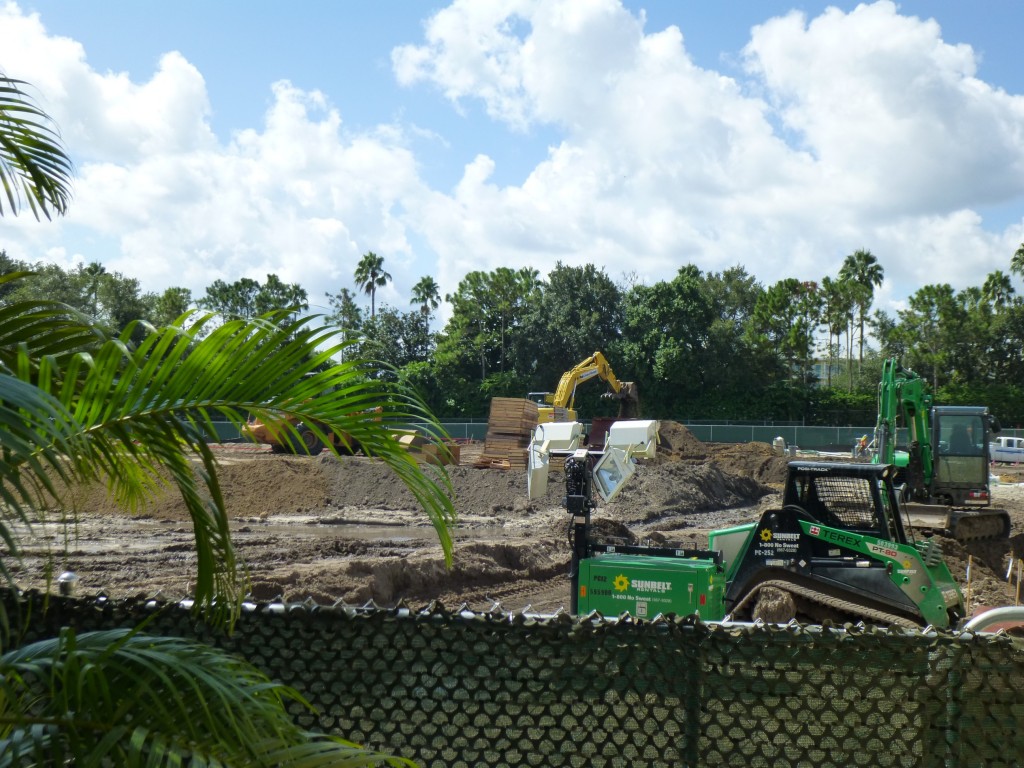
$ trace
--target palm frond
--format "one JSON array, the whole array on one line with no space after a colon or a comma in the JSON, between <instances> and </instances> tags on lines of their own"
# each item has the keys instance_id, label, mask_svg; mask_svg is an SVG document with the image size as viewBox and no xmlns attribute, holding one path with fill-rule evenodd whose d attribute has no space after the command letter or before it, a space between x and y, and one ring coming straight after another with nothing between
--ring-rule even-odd
<instances>
[{"instance_id":1,"label":"palm frond","mask_svg":"<svg viewBox=\"0 0 1024 768\"><path fill-rule=\"evenodd\" d=\"M17 215L20 203L24 200L37 220L42 215L49 219L52 211L62 216L66 212L71 192L72 164L64 150L59 136L48 115L31 101L24 90L25 82L0 75L0 191L0 217L4 212L4 198L12 215Z\"/></svg>"},{"instance_id":2,"label":"palm frond","mask_svg":"<svg viewBox=\"0 0 1024 768\"><path fill-rule=\"evenodd\" d=\"M77 765L121 764L162 766L183 765L244 765L265 766L412 765L406 761L367 751L342 740L309 734L296 725L284 704L291 702L309 706L295 690L273 682L248 663L217 649L180 638L150 636L125 629L85 633L64 629L58 637L26 645L0 657L0 765L63 765L69 755L75 755Z\"/></svg>"},{"instance_id":3,"label":"palm frond","mask_svg":"<svg viewBox=\"0 0 1024 768\"><path fill-rule=\"evenodd\" d=\"M19 523L30 528L33 522L27 510L45 505L45 499L57 499L59 494L55 481L65 485L84 478L78 465L67 458L77 456L84 443L81 430L59 400L41 389L8 374L0 372L0 536L9 554L17 558L20 553L20 537L12 527L12 523ZM10 582L10 575L6 558L0 558L0 575ZM42 453L36 451L40 443L50 445L52 450Z\"/></svg>"}]
</instances>

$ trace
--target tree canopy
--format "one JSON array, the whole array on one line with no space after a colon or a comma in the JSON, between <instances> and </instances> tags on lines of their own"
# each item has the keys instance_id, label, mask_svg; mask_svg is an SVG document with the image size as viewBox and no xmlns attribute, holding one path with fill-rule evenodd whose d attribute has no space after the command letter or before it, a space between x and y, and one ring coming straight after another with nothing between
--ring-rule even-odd
<instances>
[{"instance_id":1,"label":"tree canopy","mask_svg":"<svg viewBox=\"0 0 1024 768\"><path fill-rule=\"evenodd\" d=\"M606 354L618 378L638 382L645 414L652 417L799 420L809 423L874 422L874 399L882 358L895 356L930 381L939 402L998 404L1005 423L1024 422L1024 301L1012 288L1013 269L992 271L979 285L957 290L945 284L922 286L895 315L874 309L873 288L885 272L872 252L862 248L848 255L838 275L811 279L788 278L764 287L740 264L716 274L685 264L670 281L618 284L596 266L556 264L545 276L531 268L468 272L446 300L446 319L437 329L431 328L441 303L436 280L424 275L412 286L408 312L387 305L369 315L357 303L357 293L345 287L327 297L332 309L329 322L343 331L345 356L369 355L389 364L373 375L414 385L436 414L486 417L491 397L553 390L562 373L597 350ZM119 332L134 321L164 326L195 304L188 289L171 287L161 294L143 293L137 280L90 262L66 271L53 264L18 262L0 251L0 273L33 272L15 285L0 285L0 297L58 299ZM255 317L262 311L306 306L305 291L269 274L264 284L244 277L232 283L215 281L196 304L241 317ZM607 415L612 404L600 400L600 386L583 391L577 403L583 416ZM861 403L858 414L849 409L853 401Z\"/></svg>"}]
</instances>

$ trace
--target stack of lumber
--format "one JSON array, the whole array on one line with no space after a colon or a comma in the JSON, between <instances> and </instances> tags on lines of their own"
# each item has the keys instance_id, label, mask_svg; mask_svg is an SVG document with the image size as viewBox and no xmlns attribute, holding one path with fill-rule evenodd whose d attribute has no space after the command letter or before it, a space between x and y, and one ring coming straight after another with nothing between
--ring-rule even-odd
<instances>
[{"instance_id":1,"label":"stack of lumber","mask_svg":"<svg viewBox=\"0 0 1024 768\"><path fill-rule=\"evenodd\" d=\"M538 407L536 403L524 398L492 398L486 437L482 454L473 466L480 468L526 469L527 464L527 449L538 421Z\"/></svg>"}]
</instances>

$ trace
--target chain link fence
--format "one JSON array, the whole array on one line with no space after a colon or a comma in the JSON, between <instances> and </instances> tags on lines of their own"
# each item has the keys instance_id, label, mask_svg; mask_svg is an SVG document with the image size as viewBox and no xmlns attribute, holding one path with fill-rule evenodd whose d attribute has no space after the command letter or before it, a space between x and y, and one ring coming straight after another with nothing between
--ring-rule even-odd
<instances>
[{"instance_id":1,"label":"chain link fence","mask_svg":"<svg viewBox=\"0 0 1024 768\"><path fill-rule=\"evenodd\" d=\"M179 604L145 600L47 598L31 592L7 603L12 626L25 616L26 641L56 634L63 625L82 631L137 625L146 619L145 632L195 638L239 654L277 680L295 687L317 707L316 715L296 707L295 716L304 725L412 758L423 766L474 768L478 766L759 766L1024 766L1024 646L1006 636L874 628L728 625L662 617L648 622L562 615L539 617L503 612L448 611L434 604L422 610L274 603L249 606L230 637L211 630Z\"/></svg>"}]
</instances>

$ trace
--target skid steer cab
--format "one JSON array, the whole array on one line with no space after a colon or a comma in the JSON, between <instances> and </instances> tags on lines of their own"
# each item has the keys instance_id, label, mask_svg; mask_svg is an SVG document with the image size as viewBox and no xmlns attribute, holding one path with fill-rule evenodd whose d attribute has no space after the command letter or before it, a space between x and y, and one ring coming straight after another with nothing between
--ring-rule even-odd
<instances>
[{"instance_id":1,"label":"skid steer cab","mask_svg":"<svg viewBox=\"0 0 1024 768\"><path fill-rule=\"evenodd\" d=\"M708 545L722 553L727 563L726 609L735 618L785 623L793 618L818 623L829 620L838 623L859 622L888 625L952 627L965 617L964 599L933 539L914 540L893 481L897 469L891 465L800 461L790 463L781 508L766 511L757 522L711 533Z\"/></svg>"}]
</instances>

